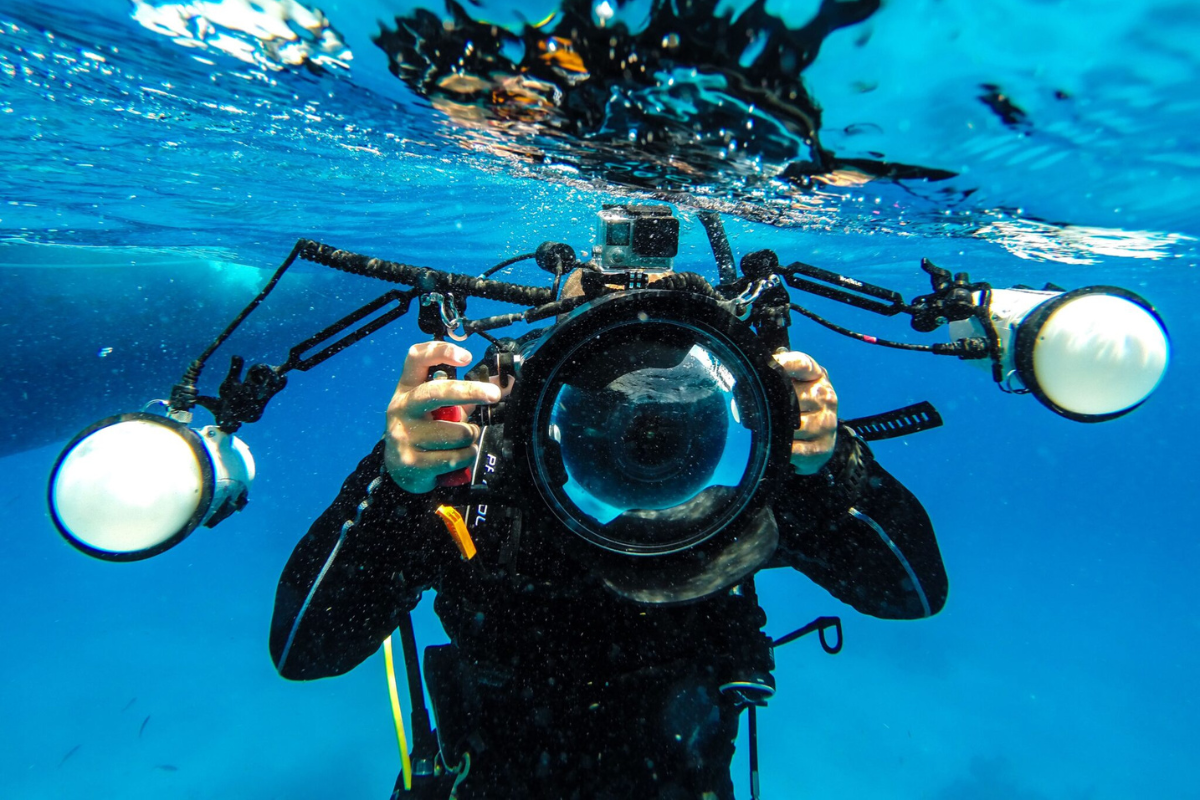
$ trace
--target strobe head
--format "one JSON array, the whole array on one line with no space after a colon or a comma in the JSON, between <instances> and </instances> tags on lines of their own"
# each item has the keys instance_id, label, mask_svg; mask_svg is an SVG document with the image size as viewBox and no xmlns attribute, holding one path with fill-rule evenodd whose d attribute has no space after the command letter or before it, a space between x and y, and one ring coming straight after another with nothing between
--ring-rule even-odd
<instances>
[{"instance_id":1,"label":"strobe head","mask_svg":"<svg viewBox=\"0 0 1200 800\"><path fill-rule=\"evenodd\" d=\"M534 513L551 522L553 530L569 529L567 549L618 593L644 603L688 601L729 587L763 564L774 552L779 535L768 507L789 463L794 394L762 343L743 324L711 299L678 291L640 290L603 296L584 305L554 327L525 353L508 415L517 463L523 463L540 503Z\"/></svg>"},{"instance_id":2,"label":"strobe head","mask_svg":"<svg viewBox=\"0 0 1200 800\"><path fill-rule=\"evenodd\" d=\"M1096 286L1063 293L1036 306L1019 325L1014 355L1016 369L1023 384L1047 407L1065 417L1078 421L1099 422L1122 416L1143 403L1162 381L1169 360L1170 342L1165 326L1151 305L1138 295L1116 287Z\"/></svg>"},{"instance_id":3,"label":"strobe head","mask_svg":"<svg viewBox=\"0 0 1200 800\"><path fill-rule=\"evenodd\" d=\"M104 419L83 430L64 448L51 473L48 498L52 520L62 536L74 547L90 556L109 561L134 561L149 558L175 546L203 523L210 527L245 505L255 471L254 460L243 441L212 426L196 431L169 418L145 413L129 413Z\"/></svg>"},{"instance_id":4,"label":"strobe head","mask_svg":"<svg viewBox=\"0 0 1200 800\"><path fill-rule=\"evenodd\" d=\"M1123 416L1141 405L1160 384L1170 359L1170 340L1164 323L1150 303L1133 292L1113 286L1092 286L1066 292L1023 289L993 290L989 311L1001 344L1001 369L1008 388L1031 393L1046 407L1067 419L1084 422L1100 422ZM951 324L951 335L967 330L966 326L979 327L976 321Z\"/></svg>"}]
</instances>

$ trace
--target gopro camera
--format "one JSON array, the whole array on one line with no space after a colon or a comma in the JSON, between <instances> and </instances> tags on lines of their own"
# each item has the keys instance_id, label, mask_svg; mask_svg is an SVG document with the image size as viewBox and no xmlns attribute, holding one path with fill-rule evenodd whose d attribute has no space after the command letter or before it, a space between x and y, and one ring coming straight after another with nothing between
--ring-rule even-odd
<instances>
[{"instance_id":1,"label":"gopro camera","mask_svg":"<svg viewBox=\"0 0 1200 800\"><path fill-rule=\"evenodd\" d=\"M623 272L631 270L658 272L671 271L678 250L679 220L674 217L670 207L663 205L605 205L598 215L598 236L593 251L594 260L599 266L601 272Z\"/></svg>"}]
</instances>

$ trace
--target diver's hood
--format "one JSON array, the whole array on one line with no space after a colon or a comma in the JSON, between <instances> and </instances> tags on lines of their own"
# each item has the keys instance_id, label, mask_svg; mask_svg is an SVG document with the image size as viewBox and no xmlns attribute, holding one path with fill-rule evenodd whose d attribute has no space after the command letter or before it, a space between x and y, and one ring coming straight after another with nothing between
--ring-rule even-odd
<instances>
[{"instance_id":1,"label":"diver's hood","mask_svg":"<svg viewBox=\"0 0 1200 800\"><path fill-rule=\"evenodd\" d=\"M788 469L795 402L789 382L753 331L713 298L678 290L633 290L606 295L585 303L523 350L517 382L506 413L516 468L527 475L538 495L529 497L529 512L572 533L563 544L568 553L620 595L645 604L694 600L733 586L764 565L775 552L779 533L769 506Z\"/></svg>"}]
</instances>

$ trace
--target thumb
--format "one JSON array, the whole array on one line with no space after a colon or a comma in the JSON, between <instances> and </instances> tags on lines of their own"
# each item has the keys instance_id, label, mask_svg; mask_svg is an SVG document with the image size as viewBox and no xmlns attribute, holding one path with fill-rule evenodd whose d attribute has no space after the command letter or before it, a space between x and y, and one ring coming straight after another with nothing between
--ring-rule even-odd
<instances>
[{"instance_id":1,"label":"thumb","mask_svg":"<svg viewBox=\"0 0 1200 800\"><path fill-rule=\"evenodd\" d=\"M788 376L793 380L801 382L809 382L821 379L826 375L825 370L809 355L795 351L781 353L777 353L773 356Z\"/></svg>"}]
</instances>

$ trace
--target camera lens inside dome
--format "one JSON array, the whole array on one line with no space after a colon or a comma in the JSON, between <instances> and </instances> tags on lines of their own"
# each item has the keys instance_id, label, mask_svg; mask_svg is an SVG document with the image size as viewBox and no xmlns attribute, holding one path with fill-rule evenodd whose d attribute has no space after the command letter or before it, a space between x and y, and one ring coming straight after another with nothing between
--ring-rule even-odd
<instances>
[{"instance_id":1,"label":"camera lens inside dome","mask_svg":"<svg viewBox=\"0 0 1200 800\"><path fill-rule=\"evenodd\" d=\"M647 342L639 354L642 366L627 358L605 358L582 384L565 384L556 400L552 422L558 429L563 462L569 475L594 498L619 509L664 509L689 499L708 485L724 453L730 424L727 394L717 379L711 354L695 345L685 351L681 346Z\"/></svg>"},{"instance_id":2,"label":"camera lens inside dome","mask_svg":"<svg viewBox=\"0 0 1200 800\"><path fill-rule=\"evenodd\" d=\"M761 386L745 356L713 332L677 321L648 320L614 326L588 338L566 354L543 394L531 449L556 513L578 533L606 548L629 553L663 553L683 549L713 536L749 500L765 463L766 405Z\"/></svg>"}]
</instances>

